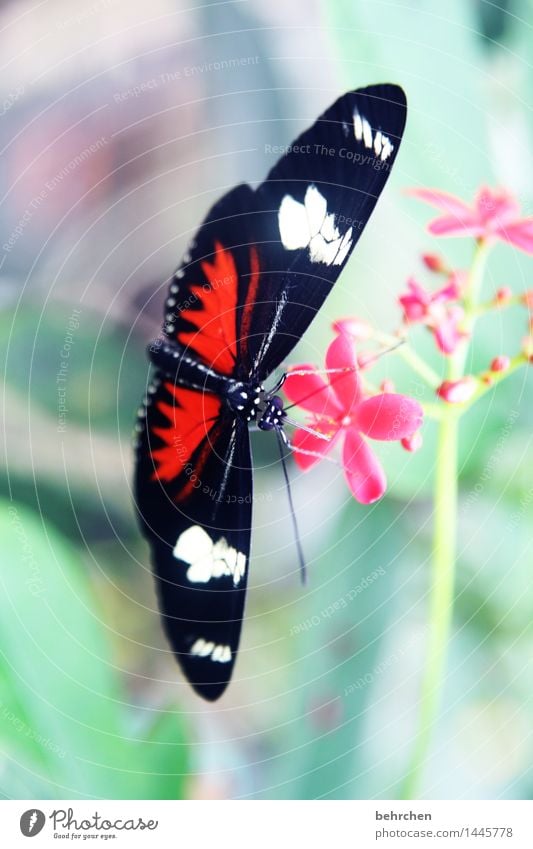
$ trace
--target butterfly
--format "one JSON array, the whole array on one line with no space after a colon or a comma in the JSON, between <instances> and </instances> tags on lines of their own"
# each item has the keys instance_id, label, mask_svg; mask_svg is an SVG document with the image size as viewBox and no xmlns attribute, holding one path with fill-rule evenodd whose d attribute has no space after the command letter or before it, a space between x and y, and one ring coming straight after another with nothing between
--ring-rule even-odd
<instances>
[{"instance_id":1,"label":"butterfly","mask_svg":"<svg viewBox=\"0 0 533 849\"><path fill-rule=\"evenodd\" d=\"M310 324L348 260L388 179L404 130L407 106L403 90L394 84L381 84L345 93L299 136L256 189L241 183L222 197L209 211L169 285L162 335L148 347L153 375L138 416L134 491L141 529L149 544L160 610L167 638L186 678L198 694L211 702L221 696L230 681L237 654L243 617L249 562L252 519L252 472L249 425L283 436L286 413L276 387L266 391L264 382L280 366ZM390 236L382 234L384 250Z\"/></svg>"}]
</instances>

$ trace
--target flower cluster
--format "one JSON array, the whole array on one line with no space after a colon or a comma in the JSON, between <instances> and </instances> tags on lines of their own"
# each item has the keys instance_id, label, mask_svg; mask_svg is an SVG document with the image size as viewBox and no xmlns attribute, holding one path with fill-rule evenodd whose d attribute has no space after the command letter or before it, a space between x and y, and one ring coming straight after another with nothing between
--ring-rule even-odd
<instances>
[{"instance_id":1,"label":"flower cluster","mask_svg":"<svg viewBox=\"0 0 533 849\"><path fill-rule=\"evenodd\" d=\"M434 236L466 236L475 238L476 250L472 267L467 271L450 268L438 253L427 253L422 256L423 264L433 277L441 277L440 286L429 289L412 277L407 280L407 289L398 298L402 321L394 334L388 335L357 317L338 320L333 325L335 336L328 349L326 357L325 380L313 365L297 365L289 372L285 385L286 396L307 414L306 426L296 429L292 443L296 463L304 470L311 467L342 441L342 464L350 490L358 501L367 504L379 499L387 489L385 473L367 440L399 441L405 450L413 452L421 447L422 406L412 398L396 393L390 381L383 381L379 390L373 389L365 379L367 370L376 359L376 354L355 349L370 339L391 347L404 339L403 357L426 381L444 405L464 405L465 409L478 397L522 363L533 360L533 290L518 296L507 286L501 286L485 304L477 301L477 260L497 239L529 253L533 253L533 218L520 218L518 204L508 193L481 188L471 206L446 193L431 189L415 189L409 194L438 208L442 214L430 223L428 229ZM499 310L513 305L525 306L529 312L529 333L516 357L501 353L494 356L487 370L477 375L465 375L462 371L464 347L468 345L477 318L493 310ZM413 325L424 326L432 335L438 351L446 358L448 376L443 380L421 359L410 345L410 331Z\"/></svg>"},{"instance_id":2,"label":"flower cluster","mask_svg":"<svg viewBox=\"0 0 533 849\"><path fill-rule=\"evenodd\" d=\"M460 328L464 317L464 310L457 302L461 296L460 275L453 272L444 286L432 293L427 291L411 277L407 282L408 292L398 298L403 310L405 323L421 323L426 325L433 333L437 346L443 354L453 354L459 344L468 334Z\"/></svg>"},{"instance_id":3,"label":"flower cluster","mask_svg":"<svg viewBox=\"0 0 533 849\"><path fill-rule=\"evenodd\" d=\"M533 217L520 218L519 204L509 193L482 187L477 194L471 207L452 195L433 189L418 189L410 191L411 195L439 209L442 214L427 225L429 232L437 236L474 237L478 246L486 248L499 240L533 255ZM431 271L448 276L446 284L430 295L412 279L408 281L408 293L399 297L406 323L421 322L433 333L438 348L445 355L453 355L460 344L468 340L476 316L472 314L465 316L465 301L472 294L468 291L472 284L467 273L449 270L438 255L423 256L424 263ZM493 358L488 369L479 376L469 375L442 382L435 390L439 398L453 404L470 402L485 385L492 385L496 376L508 370L513 363L509 356L502 354ZM515 297L509 286L501 286L490 301L475 307L478 315L516 304L524 305L531 311L531 292ZM532 345L530 334L524 340L518 360L523 359ZM529 317L529 329L531 335L531 316Z\"/></svg>"}]
</instances>

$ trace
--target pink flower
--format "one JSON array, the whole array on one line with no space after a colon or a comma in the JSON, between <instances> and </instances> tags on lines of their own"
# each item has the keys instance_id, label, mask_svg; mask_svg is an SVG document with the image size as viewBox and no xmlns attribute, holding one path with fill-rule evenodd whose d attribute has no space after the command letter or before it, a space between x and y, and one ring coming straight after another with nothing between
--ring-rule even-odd
<instances>
[{"instance_id":1,"label":"pink flower","mask_svg":"<svg viewBox=\"0 0 533 849\"><path fill-rule=\"evenodd\" d=\"M436 389L436 394L445 401L449 403L462 403L468 401L476 391L477 383L473 377L468 376L455 381L445 381Z\"/></svg>"},{"instance_id":2,"label":"pink flower","mask_svg":"<svg viewBox=\"0 0 533 849\"><path fill-rule=\"evenodd\" d=\"M454 274L450 278L446 286L433 293L428 292L411 277L408 282L409 293L399 296L399 301L403 309L405 321L412 323L425 323L433 333L436 343L440 351L446 354L452 354L466 334L459 329L465 313L459 305L449 306L449 302L456 300L460 297L459 276Z\"/></svg>"},{"instance_id":3,"label":"pink flower","mask_svg":"<svg viewBox=\"0 0 533 849\"><path fill-rule=\"evenodd\" d=\"M286 395L291 401L312 414L311 428L330 437L326 441L301 429L297 429L292 440L297 464L305 471L328 453L336 442L343 436L343 466L348 484L355 498L362 503L372 503L384 494L386 487L386 474L363 437L379 440L400 440L416 432L422 423L422 409L416 400L398 394L386 393L364 398L353 344L345 333L340 333L329 346L326 356L326 369L348 369L343 373L332 373L327 384L312 366L294 366L298 370L310 369L310 375L288 375L284 388ZM299 451L311 451L315 456L311 456Z\"/></svg>"},{"instance_id":4,"label":"pink flower","mask_svg":"<svg viewBox=\"0 0 533 849\"><path fill-rule=\"evenodd\" d=\"M431 222L428 229L433 234L439 236L468 236L478 239L490 240L501 239L528 253L533 253L533 217L519 218L519 206L516 200L506 191L493 191L483 186L479 191L471 207L458 198L444 192L432 189L416 189L409 191L412 195L442 211L444 215L438 217Z\"/></svg>"}]
</instances>

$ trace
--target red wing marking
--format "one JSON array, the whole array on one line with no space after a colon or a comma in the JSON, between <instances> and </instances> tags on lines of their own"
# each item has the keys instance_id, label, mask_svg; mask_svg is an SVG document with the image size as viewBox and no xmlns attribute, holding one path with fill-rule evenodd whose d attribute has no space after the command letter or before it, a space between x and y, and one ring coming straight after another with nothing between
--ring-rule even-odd
<instances>
[{"instance_id":1,"label":"red wing marking","mask_svg":"<svg viewBox=\"0 0 533 849\"><path fill-rule=\"evenodd\" d=\"M212 263L205 261L201 263L201 268L209 284L192 284L190 288L202 307L198 310L189 308L183 311L181 315L198 329L180 334L178 339L183 345L188 345L210 366L214 367L223 374L232 374L237 354L236 333L236 311L238 291L238 277L234 259L230 251L225 249L220 242L215 241L215 257Z\"/></svg>"},{"instance_id":2,"label":"red wing marking","mask_svg":"<svg viewBox=\"0 0 533 849\"><path fill-rule=\"evenodd\" d=\"M205 440L202 448L195 462L194 470L188 478L182 488L176 496L175 500L178 502L184 501L192 491L199 486L202 486L201 476L208 458L213 448L213 443L216 443L218 437L220 432L220 423L215 422L212 426L209 432L209 439Z\"/></svg>"},{"instance_id":3,"label":"red wing marking","mask_svg":"<svg viewBox=\"0 0 533 849\"><path fill-rule=\"evenodd\" d=\"M241 335L243 349L247 351L247 343L250 331L252 314L254 306L257 300L260 267L257 249L252 246L250 250L250 279L243 310L240 335Z\"/></svg>"},{"instance_id":4,"label":"red wing marking","mask_svg":"<svg viewBox=\"0 0 533 849\"><path fill-rule=\"evenodd\" d=\"M180 475L203 439L209 434L217 420L221 407L221 400L213 395L175 386L171 383L165 383L165 387L179 403L180 406L160 401L155 405L170 423L168 427L154 427L152 432L163 441L164 447L152 451L152 457L156 465L153 478L165 482L171 481ZM207 454L203 461L203 466L207 458Z\"/></svg>"}]
</instances>

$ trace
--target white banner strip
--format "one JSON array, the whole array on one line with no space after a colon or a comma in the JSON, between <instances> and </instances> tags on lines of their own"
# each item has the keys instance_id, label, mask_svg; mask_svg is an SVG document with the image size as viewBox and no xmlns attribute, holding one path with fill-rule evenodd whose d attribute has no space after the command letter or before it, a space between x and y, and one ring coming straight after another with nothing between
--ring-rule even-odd
<instances>
[{"instance_id":1,"label":"white banner strip","mask_svg":"<svg viewBox=\"0 0 533 849\"><path fill-rule=\"evenodd\" d=\"M305 849L386 847L408 847L414 849L429 847L462 847L489 846L504 849L533 849L533 803L529 801L435 801L428 802L362 801L15 801L0 801L1 845L7 847L57 847L67 840L82 845L108 845L124 847L192 847L196 849L265 849L298 847Z\"/></svg>"}]
</instances>

